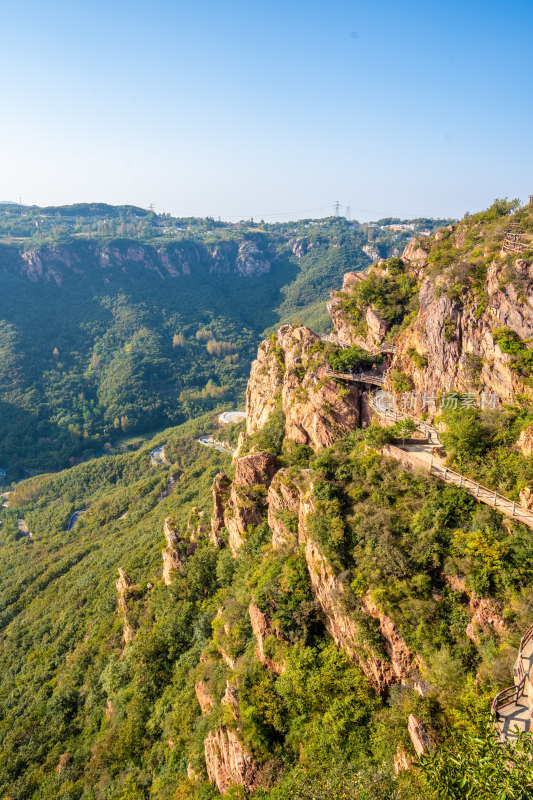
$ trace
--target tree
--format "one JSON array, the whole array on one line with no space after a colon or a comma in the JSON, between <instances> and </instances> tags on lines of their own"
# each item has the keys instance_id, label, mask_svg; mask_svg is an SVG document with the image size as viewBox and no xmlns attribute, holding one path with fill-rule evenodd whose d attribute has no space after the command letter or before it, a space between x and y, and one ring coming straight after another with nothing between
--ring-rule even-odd
<instances>
[{"instance_id":1,"label":"tree","mask_svg":"<svg viewBox=\"0 0 533 800\"><path fill-rule=\"evenodd\" d=\"M395 436L402 439L402 444L405 445L405 439L417 430L417 424L414 420L408 419L398 420L391 428L391 433Z\"/></svg>"},{"instance_id":2,"label":"tree","mask_svg":"<svg viewBox=\"0 0 533 800\"><path fill-rule=\"evenodd\" d=\"M496 735L489 727L484 734L477 736L470 734L458 734L446 744L420 759L419 766L426 781L431 797L450 800L525 800L532 797L533 790L533 763L531 756L533 745L533 737L531 733L520 734L512 746L498 742Z\"/></svg>"}]
</instances>

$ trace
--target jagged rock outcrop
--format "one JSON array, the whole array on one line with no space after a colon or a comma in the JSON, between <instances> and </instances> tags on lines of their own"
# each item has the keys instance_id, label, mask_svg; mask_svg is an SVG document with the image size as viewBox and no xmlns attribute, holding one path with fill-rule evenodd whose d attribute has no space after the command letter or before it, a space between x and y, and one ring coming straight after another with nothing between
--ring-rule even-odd
<instances>
[{"instance_id":1,"label":"jagged rock outcrop","mask_svg":"<svg viewBox=\"0 0 533 800\"><path fill-rule=\"evenodd\" d=\"M254 241L245 241L240 244L235 262L239 274L248 276L265 274L270 271L271 263L263 251L262 252Z\"/></svg>"},{"instance_id":2,"label":"jagged rock outcrop","mask_svg":"<svg viewBox=\"0 0 533 800\"><path fill-rule=\"evenodd\" d=\"M275 550L285 545L292 545L296 543L301 489L291 476L290 470L280 469L274 477L269 488L267 497L268 509L268 523L273 533L272 545Z\"/></svg>"},{"instance_id":3,"label":"jagged rock outcrop","mask_svg":"<svg viewBox=\"0 0 533 800\"><path fill-rule=\"evenodd\" d=\"M471 623L467 625L466 631L466 635L475 643L479 644L478 631L490 632L499 637L503 637L507 632L500 608L496 601L485 598L480 598L473 594L470 599L469 607L471 612L473 612Z\"/></svg>"},{"instance_id":4,"label":"jagged rock outcrop","mask_svg":"<svg viewBox=\"0 0 533 800\"><path fill-rule=\"evenodd\" d=\"M253 633L256 640L255 653L257 660L275 674L280 675L285 671L285 664L277 661L265 654L265 640L270 636L279 638L275 630L266 616L254 603L249 604L249 614Z\"/></svg>"},{"instance_id":5,"label":"jagged rock outcrop","mask_svg":"<svg viewBox=\"0 0 533 800\"><path fill-rule=\"evenodd\" d=\"M384 648L390 660L393 671L399 683L412 685L423 697L425 693L425 685L419 676L423 665L422 660L418 655L414 655L403 638L399 634L391 618L383 612L379 608L372 598L369 591L361 599L362 609L367 615L379 621L379 627L383 640Z\"/></svg>"},{"instance_id":6,"label":"jagged rock outcrop","mask_svg":"<svg viewBox=\"0 0 533 800\"><path fill-rule=\"evenodd\" d=\"M261 451L240 457L235 461L235 473L234 484L240 486L269 485L278 467L277 459L271 454L265 451Z\"/></svg>"},{"instance_id":7,"label":"jagged rock outcrop","mask_svg":"<svg viewBox=\"0 0 533 800\"><path fill-rule=\"evenodd\" d=\"M368 615L378 619L385 652L390 660L383 659L364 646L357 624L346 610L348 594L348 588L336 575L317 544L307 532L308 516L314 512L314 502L308 494L300 499L299 540L304 546L310 580L314 594L322 610L325 626L337 645L356 661L378 692L386 693L391 686L398 683L412 686L422 694L423 688L418 674L419 659L413 655L405 642L397 632L393 623L387 615L380 613L368 594L362 601L361 610Z\"/></svg>"},{"instance_id":8,"label":"jagged rock outcrop","mask_svg":"<svg viewBox=\"0 0 533 800\"><path fill-rule=\"evenodd\" d=\"M408 730L414 749L418 756L420 756L433 749L434 745L429 737L425 728L415 715L411 714L410 713L408 721Z\"/></svg>"},{"instance_id":9,"label":"jagged rock outcrop","mask_svg":"<svg viewBox=\"0 0 533 800\"><path fill-rule=\"evenodd\" d=\"M379 346L383 341L390 328L390 323L383 319L375 308L368 306L366 314L366 319L368 331L367 341L371 346Z\"/></svg>"},{"instance_id":10,"label":"jagged rock outcrop","mask_svg":"<svg viewBox=\"0 0 533 800\"><path fill-rule=\"evenodd\" d=\"M533 455L533 426L529 426L521 432L518 438L516 443L516 447L522 455L527 456Z\"/></svg>"},{"instance_id":11,"label":"jagged rock outcrop","mask_svg":"<svg viewBox=\"0 0 533 800\"><path fill-rule=\"evenodd\" d=\"M211 530L210 539L215 546L220 546L224 543L220 538L220 534L225 525L224 520L224 512L226 504L228 500L231 487L231 482L224 472L220 472L215 477L211 489L213 500L213 511L211 519Z\"/></svg>"},{"instance_id":12,"label":"jagged rock outcrop","mask_svg":"<svg viewBox=\"0 0 533 800\"><path fill-rule=\"evenodd\" d=\"M376 262L381 258L379 249L376 245L368 243L362 246L362 250L372 262Z\"/></svg>"},{"instance_id":13,"label":"jagged rock outcrop","mask_svg":"<svg viewBox=\"0 0 533 800\"><path fill-rule=\"evenodd\" d=\"M259 771L251 756L239 739L236 731L232 728L224 727L209 733L204 742L204 749L207 772L209 781L224 795L233 786L242 786L246 792L253 792L259 785Z\"/></svg>"},{"instance_id":14,"label":"jagged rock outcrop","mask_svg":"<svg viewBox=\"0 0 533 800\"><path fill-rule=\"evenodd\" d=\"M402 258L408 274L418 285L418 309L414 317L395 337L395 351L388 375L403 373L403 386L410 385L419 398L436 398L443 391L477 394L478 404L492 407L496 404L511 402L517 394L532 394L533 390L513 366L513 357L502 349L493 334L497 328L507 329L517 334L526 350L533 335L533 264L520 257L511 261L508 253L502 252L489 259L494 250L486 249L481 222L472 228L463 223L440 231L428 239L413 239L405 248ZM328 308L334 327L329 339L343 345L358 345L373 352L389 334L385 322L371 305L359 309L360 317L356 326L347 307L358 279L357 273L347 273L341 292L332 292ZM448 242L444 266L436 268L432 260L435 247L443 247L445 238ZM369 272L378 278L391 277L387 262L372 265ZM516 447L529 454L533 451L533 435L525 433ZM487 260L486 277L481 285L476 271L481 252ZM463 249L468 237L477 242L465 257ZM389 380L384 388L396 394L394 382ZM427 410L431 416L436 411L429 402Z\"/></svg>"},{"instance_id":15,"label":"jagged rock outcrop","mask_svg":"<svg viewBox=\"0 0 533 800\"><path fill-rule=\"evenodd\" d=\"M342 289L339 291L332 291L330 294L330 299L327 304L327 310L333 324L333 333L332 340L334 340L341 346L350 346L355 343L355 339L353 327L348 316L345 312L343 306L344 301L348 298L352 287L358 284L366 275L359 273L349 272L344 275Z\"/></svg>"},{"instance_id":16,"label":"jagged rock outcrop","mask_svg":"<svg viewBox=\"0 0 533 800\"><path fill-rule=\"evenodd\" d=\"M130 607L131 601L135 599L138 593L133 583L123 568L118 568L119 579L116 582L116 586L118 598L118 608L119 612L123 617L123 643L125 647L133 639L134 633L134 629L130 619Z\"/></svg>"},{"instance_id":17,"label":"jagged rock outcrop","mask_svg":"<svg viewBox=\"0 0 533 800\"><path fill-rule=\"evenodd\" d=\"M339 387L333 379L328 378L329 367L320 349L320 339L307 328L285 325L280 328L276 338L264 341L259 348L257 360L253 362L247 389L247 434L251 435L262 428L278 404L285 415L285 436L296 443L309 445L314 449L328 446L344 433L357 427L360 419L360 391L354 387Z\"/></svg>"},{"instance_id":18,"label":"jagged rock outcrop","mask_svg":"<svg viewBox=\"0 0 533 800\"><path fill-rule=\"evenodd\" d=\"M444 575L445 582L452 590L461 594L464 603L471 615L471 622L467 625L465 633L474 643L479 644L479 632L489 633L501 638L507 633L507 628L503 619L502 610L497 601L487 598L480 597L467 589L465 579L455 575Z\"/></svg>"},{"instance_id":19,"label":"jagged rock outcrop","mask_svg":"<svg viewBox=\"0 0 533 800\"><path fill-rule=\"evenodd\" d=\"M412 765L412 761L410 756L405 749L401 744L399 744L396 752L393 756L393 761L395 774L398 775L402 771L410 769Z\"/></svg>"},{"instance_id":20,"label":"jagged rock outcrop","mask_svg":"<svg viewBox=\"0 0 533 800\"><path fill-rule=\"evenodd\" d=\"M250 792L259 787L261 783L261 774L250 753L239 737L239 733L241 721L239 712L238 691L228 679L220 705L228 708L233 722L222 726L213 731L209 732L204 741L204 753L207 772L209 781L224 795L231 786L242 786L246 792ZM208 716L215 707L215 702L203 680L198 680L195 685L196 695L204 716Z\"/></svg>"},{"instance_id":21,"label":"jagged rock outcrop","mask_svg":"<svg viewBox=\"0 0 533 800\"><path fill-rule=\"evenodd\" d=\"M533 508L533 483L529 482L531 483L519 492L519 501L520 505L527 509L532 510Z\"/></svg>"},{"instance_id":22,"label":"jagged rock outcrop","mask_svg":"<svg viewBox=\"0 0 533 800\"><path fill-rule=\"evenodd\" d=\"M203 715L207 715L215 707L215 703L214 699L208 690L204 680L201 679L195 682L195 693Z\"/></svg>"},{"instance_id":23,"label":"jagged rock outcrop","mask_svg":"<svg viewBox=\"0 0 533 800\"><path fill-rule=\"evenodd\" d=\"M246 430L248 435L252 435L262 428L276 408L281 393L285 368L284 363L284 353L278 345L276 338L272 336L259 344L256 361L252 362L250 376L247 387L246 400Z\"/></svg>"},{"instance_id":24,"label":"jagged rock outcrop","mask_svg":"<svg viewBox=\"0 0 533 800\"><path fill-rule=\"evenodd\" d=\"M236 664L235 658L229 652L232 646L231 633L231 627L225 616L225 606L220 606L213 622L213 641L224 663L233 671Z\"/></svg>"},{"instance_id":25,"label":"jagged rock outcrop","mask_svg":"<svg viewBox=\"0 0 533 800\"><path fill-rule=\"evenodd\" d=\"M427 260L428 254L428 250L423 245L424 243L414 238L406 246L402 254L402 259L411 264L417 266L424 266ZM437 232L436 236L442 237L440 232Z\"/></svg>"},{"instance_id":26,"label":"jagged rock outcrop","mask_svg":"<svg viewBox=\"0 0 533 800\"><path fill-rule=\"evenodd\" d=\"M219 473L215 478L212 489L214 509L211 524L211 540L217 543L222 528L226 528L228 535L228 543L234 555L244 542L247 530L250 525L258 524L262 522L267 489L278 467L276 457L264 451L239 457L235 463L235 479L231 483L224 473Z\"/></svg>"},{"instance_id":27,"label":"jagged rock outcrop","mask_svg":"<svg viewBox=\"0 0 533 800\"><path fill-rule=\"evenodd\" d=\"M239 719L239 713L238 692L236 688L227 679L226 684L225 692L221 700L221 704L229 707L235 719Z\"/></svg>"},{"instance_id":28,"label":"jagged rock outcrop","mask_svg":"<svg viewBox=\"0 0 533 800\"><path fill-rule=\"evenodd\" d=\"M262 511L257 501L259 499L249 494L244 487L237 486L233 483L230 496L225 512L225 525L228 532L228 541L231 551L235 555L238 550L244 543L247 530L249 526L259 524L262 520Z\"/></svg>"},{"instance_id":29,"label":"jagged rock outcrop","mask_svg":"<svg viewBox=\"0 0 533 800\"><path fill-rule=\"evenodd\" d=\"M206 519L205 512L196 507L192 507L189 512L187 520L187 532L189 543L187 550L187 555L191 555L195 552L196 546L199 540L207 535L208 531L208 525Z\"/></svg>"},{"instance_id":30,"label":"jagged rock outcrop","mask_svg":"<svg viewBox=\"0 0 533 800\"><path fill-rule=\"evenodd\" d=\"M171 520L167 517L164 523L164 534L166 542L166 547L162 550L163 564L163 579L166 586L171 585L173 574L176 570L182 570L183 558L177 547L179 540L179 531L171 524Z\"/></svg>"},{"instance_id":31,"label":"jagged rock outcrop","mask_svg":"<svg viewBox=\"0 0 533 800\"><path fill-rule=\"evenodd\" d=\"M506 268L500 260L495 259L488 268L482 296L477 297L465 288L462 302L457 302L441 291L442 279L429 278L423 268L420 273L419 309L416 319L396 340L397 350L390 369L398 369L410 376L416 392L437 395L441 390L465 392L479 391L481 386L487 394L494 395L502 402L510 402L516 394L529 392L527 387L516 372L512 370L510 356L503 352L493 336L493 331L500 327L512 329L522 340L533 336L533 267L523 262L520 269L523 286L519 293L512 282L501 281ZM411 243L408 247L409 256L420 267L424 268L428 253ZM427 359L427 365L420 369L414 364L408 353L414 348Z\"/></svg>"}]
</instances>

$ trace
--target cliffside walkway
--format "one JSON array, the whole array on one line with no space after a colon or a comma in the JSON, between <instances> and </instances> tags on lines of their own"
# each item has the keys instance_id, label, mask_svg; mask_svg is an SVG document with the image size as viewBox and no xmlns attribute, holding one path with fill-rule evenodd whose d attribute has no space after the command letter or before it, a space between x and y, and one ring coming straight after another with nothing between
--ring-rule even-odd
<instances>
[{"instance_id":1,"label":"cliffside walkway","mask_svg":"<svg viewBox=\"0 0 533 800\"><path fill-rule=\"evenodd\" d=\"M344 373L340 373L332 371L327 371L326 376L342 380L367 384L381 387L383 385L384 379L382 375L377 373L358 373L352 372Z\"/></svg>"},{"instance_id":2,"label":"cliffside walkway","mask_svg":"<svg viewBox=\"0 0 533 800\"><path fill-rule=\"evenodd\" d=\"M533 513L515 502L480 483L450 469L444 465L443 459L433 454L432 450L440 444L438 431L434 428L418 418L391 410L383 411L377 408L375 402L370 397L369 404L373 411L381 417L393 421L401 419L410 419L418 423L417 430L425 435L428 441L418 443L412 441L403 445L388 445L383 448L383 452L398 460L406 465L422 467L440 479L464 489L470 493L478 502L482 502L495 508L502 513L525 524L533 529Z\"/></svg>"},{"instance_id":3,"label":"cliffside walkway","mask_svg":"<svg viewBox=\"0 0 533 800\"><path fill-rule=\"evenodd\" d=\"M530 671L533 666L533 625L527 629L520 643L517 660L514 669L514 685L505 689L496 696L492 704L491 713L499 733L500 741L505 742L511 742L517 738L518 731L525 732L531 729L533 702L533 692L529 677Z\"/></svg>"}]
</instances>

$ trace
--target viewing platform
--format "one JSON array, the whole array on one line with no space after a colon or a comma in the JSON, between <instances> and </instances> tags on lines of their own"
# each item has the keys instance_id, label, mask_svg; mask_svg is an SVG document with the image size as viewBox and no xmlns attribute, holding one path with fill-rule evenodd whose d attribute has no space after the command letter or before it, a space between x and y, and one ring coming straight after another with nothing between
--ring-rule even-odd
<instances>
[{"instance_id":1,"label":"viewing platform","mask_svg":"<svg viewBox=\"0 0 533 800\"><path fill-rule=\"evenodd\" d=\"M342 373L331 371L326 372L326 376L342 380L367 384L382 387L384 380L383 375L376 373L367 372L369 373L359 372L361 373L352 372Z\"/></svg>"}]
</instances>

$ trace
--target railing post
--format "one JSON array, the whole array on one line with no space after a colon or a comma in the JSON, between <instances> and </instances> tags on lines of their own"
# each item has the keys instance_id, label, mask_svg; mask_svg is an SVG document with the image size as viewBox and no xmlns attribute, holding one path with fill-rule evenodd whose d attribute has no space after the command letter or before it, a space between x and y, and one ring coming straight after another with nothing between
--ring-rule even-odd
<instances>
[{"instance_id":1,"label":"railing post","mask_svg":"<svg viewBox=\"0 0 533 800\"><path fill-rule=\"evenodd\" d=\"M477 485L475 497L478 497L479 495L480 484L478 483Z\"/></svg>"},{"instance_id":2,"label":"railing post","mask_svg":"<svg viewBox=\"0 0 533 800\"><path fill-rule=\"evenodd\" d=\"M445 467L444 474L444 481L446 481L448 469L449 468Z\"/></svg>"},{"instance_id":3,"label":"railing post","mask_svg":"<svg viewBox=\"0 0 533 800\"><path fill-rule=\"evenodd\" d=\"M514 501L513 500L512 509L512 515L514 518L515 512L516 502Z\"/></svg>"},{"instance_id":4,"label":"railing post","mask_svg":"<svg viewBox=\"0 0 533 800\"><path fill-rule=\"evenodd\" d=\"M461 473L460 477L460 481L459 488L462 488L463 481L463 477Z\"/></svg>"},{"instance_id":5,"label":"railing post","mask_svg":"<svg viewBox=\"0 0 533 800\"><path fill-rule=\"evenodd\" d=\"M494 501L494 507L496 507L497 503L497 492L494 493L494 498L493 503Z\"/></svg>"}]
</instances>

